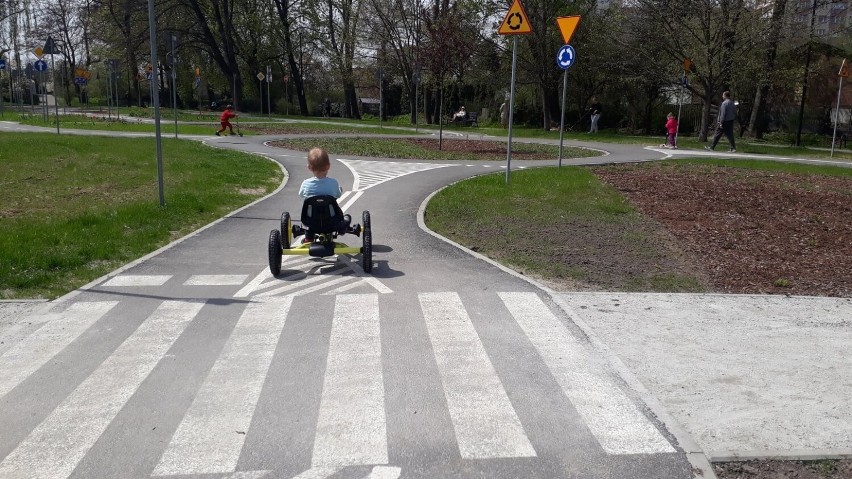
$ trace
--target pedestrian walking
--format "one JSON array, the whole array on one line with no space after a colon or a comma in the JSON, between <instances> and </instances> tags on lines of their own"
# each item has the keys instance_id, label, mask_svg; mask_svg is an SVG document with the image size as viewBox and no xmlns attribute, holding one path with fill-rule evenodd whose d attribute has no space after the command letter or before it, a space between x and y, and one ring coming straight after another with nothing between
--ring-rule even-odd
<instances>
[{"instance_id":1,"label":"pedestrian walking","mask_svg":"<svg viewBox=\"0 0 852 479\"><path fill-rule=\"evenodd\" d=\"M722 103L719 108L716 125L716 131L714 137L710 146L703 146L708 150L714 150L724 133L730 144L730 152L736 152L734 132L733 131L733 124L736 117L736 106L730 96L729 90L722 93Z\"/></svg>"},{"instance_id":2,"label":"pedestrian walking","mask_svg":"<svg viewBox=\"0 0 852 479\"><path fill-rule=\"evenodd\" d=\"M589 133L598 133L598 122L602 113L602 107L595 95L591 99L591 105L589 110L591 121Z\"/></svg>"}]
</instances>

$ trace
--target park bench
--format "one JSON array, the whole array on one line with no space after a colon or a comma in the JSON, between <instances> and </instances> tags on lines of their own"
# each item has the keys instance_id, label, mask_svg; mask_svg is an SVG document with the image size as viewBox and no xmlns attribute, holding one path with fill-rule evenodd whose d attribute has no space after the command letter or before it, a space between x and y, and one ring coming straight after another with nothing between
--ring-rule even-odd
<instances>
[{"instance_id":1,"label":"park bench","mask_svg":"<svg viewBox=\"0 0 852 479\"><path fill-rule=\"evenodd\" d=\"M466 117L463 118L449 117L445 124L450 125L474 126L478 126L478 120L479 112L468 112Z\"/></svg>"}]
</instances>

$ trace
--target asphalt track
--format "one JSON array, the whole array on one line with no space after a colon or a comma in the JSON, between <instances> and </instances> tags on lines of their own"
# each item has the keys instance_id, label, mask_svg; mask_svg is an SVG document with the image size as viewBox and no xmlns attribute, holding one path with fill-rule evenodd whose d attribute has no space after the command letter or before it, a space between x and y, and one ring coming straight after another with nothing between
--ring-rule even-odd
<instances>
[{"instance_id":1,"label":"asphalt track","mask_svg":"<svg viewBox=\"0 0 852 479\"><path fill-rule=\"evenodd\" d=\"M755 303L782 316L796 310L772 298L556 293L426 230L421 217L426 198L444 185L475 175L503 171L504 162L430 162L351 157L333 158L332 173L347 190L339 203L357 220L365 209L372 215L374 268L367 276L353 259L286 257L280 277L268 274L265 240L284 210L299 212L298 186L306 176L305 153L268 147L263 136L204 138L211 145L262 155L280 163L288 175L279 191L52 303L9 305L0 325L0 477L388 477L535 477L690 478L699 467L704 477L712 477L706 458L753 453L842 454L849 448L849 413L836 408L851 386L841 346L849 341L852 306L847 300L793 298L812 314L808 324L827 355L838 347L840 371L810 379L835 385L816 402L832 406L834 422L819 438L804 429L775 444L770 420L748 440L714 440L717 431L738 435L738 423L748 423L749 408L739 408L740 422L708 396L728 394L712 385L726 384L735 396L771 355L751 362L740 372L732 355L727 382L704 381L696 371L714 372L709 341L719 341L711 327L671 329L691 317L695 325L748 319L758 331L766 326L749 310ZM630 146L569 143L607 150L605 157L562 161L566 164L654 160L668 153ZM779 334L761 337L784 342L791 326L775 316ZM703 391L696 398L676 394L684 381ZM759 407L761 402L741 399L735 404ZM513 171L534 165L513 161Z\"/></svg>"}]
</instances>

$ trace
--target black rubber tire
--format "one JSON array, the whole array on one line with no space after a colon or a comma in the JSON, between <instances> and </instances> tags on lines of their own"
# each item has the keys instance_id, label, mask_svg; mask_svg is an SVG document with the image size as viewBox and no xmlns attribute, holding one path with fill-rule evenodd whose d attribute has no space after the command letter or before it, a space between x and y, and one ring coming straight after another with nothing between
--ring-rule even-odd
<instances>
[{"instance_id":1,"label":"black rubber tire","mask_svg":"<svg viewBox=\"0 0 852 479\"><path fill-rule=\"evenodd\" d=\"M372 269L372 243L371 224L371 220L369 211L363 211L362 216L362 267L365 273L370 273Z\"/></svg>"},{"instance_id":2,"label":"black rubber tire","mask_svg":"<svg viewBox=\"0 0 852 479\"><path fill-rule=\"evenodd\" d=\"M272 275L277 277L280 274L281 270L283 250L280 231L274 229L270 231L268 243L268 255L270 271Z\"/></svg>"},{"instance_id":3,"label":"black rubber tire","mask_svg":"<svg viewBox=\"0 0 852 479\"><path fill-rule=\"evenodd\" d=\"M372 239L371 230L368 228L362 232L362 242L363 240L361 258L362 267L365 273L370 273L372 269L373 264L372 255Z\"/></svg>"},{"instance_id":4,"label":"black rubber tire","mask_svg":"<svg viewBox=\"0 0 852 479\"><path fill-rule=\"evenodd\" d=\"M281 216L280 227L281 238L283 249L289 249L293 242L292 225L290 216L289 212L284 211Z\"/></svg>"}]
</instances>

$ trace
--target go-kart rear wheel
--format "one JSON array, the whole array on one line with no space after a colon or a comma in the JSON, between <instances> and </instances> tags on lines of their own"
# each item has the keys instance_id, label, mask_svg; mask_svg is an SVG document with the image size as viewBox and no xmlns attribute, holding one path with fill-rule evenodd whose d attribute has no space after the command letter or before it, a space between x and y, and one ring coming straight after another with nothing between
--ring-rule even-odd
<instances>
[{"instance_id":1,"label":"go-kart rear wheel","mask_svg":"<svg viewBox=\"0 0 852 479\"><path fill-rule=\"evenodd\" d=\"M370 273L372 269L372 237L370 229L365 229L362 234L362 242L363 240L361 258L362 267L365 273Z\"/></svg>"},{"instance_id":2,"label":"go-kart rear wheel","mask_svg":"<svg viewBox=\"0 0 852 479\"><path fill-rule=\"evenodd\" d=\"M365 273L370 273L372 268L372 243L371 224L371 220L369 211L363 211L362 216L362 267Z\"/></svg>"},{"instance_id":3,"label":"go-kart rear wheel","mask_svg":"<svg viewBox=\"0 0 852 479\"><path fill-rule=\"evenodd\" d=\"M268 256L270 271L274 277L280 274L281 270L283 250L280 231L274 229L270 231L268 243Z\"/></svg>"},{"instance_id":4,"label":"go-kart rear wheel","mask_svg":"<svg viewBox=\"0 0 852 479\"><path fill-rule=\"evenodd\" d=\"M283 212L281 216L280 226L281 242L282 240L283 249L289 249L293 242L292 225L290 216L289 212Z\"/></svg>"}]
</instances>

